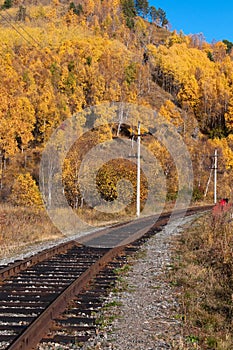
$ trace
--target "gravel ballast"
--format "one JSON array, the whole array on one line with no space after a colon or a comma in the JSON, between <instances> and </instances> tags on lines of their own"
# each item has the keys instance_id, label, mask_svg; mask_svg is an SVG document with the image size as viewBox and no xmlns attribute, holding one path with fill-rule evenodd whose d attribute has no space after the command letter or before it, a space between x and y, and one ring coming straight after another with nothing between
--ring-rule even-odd
<instances>
[{"instance_id":1,"label":"gravel ballast","mask_svg":"<svg viewBox=\"0 0 233 350\"><path fill-rule=\"evenodd\" d=\"M176 288L172 286L168 277L172 268L172 256L174 241L184 229L194 218L194 216L184 219L181 226L172 231L172 224L147 241L136 255L132 266L128 272L120 278L114 292L111 293L105 303L105 305L116 305L116 306L104 309L99 317L107 324L94 339L90 340L82 349L97 349L108 350L112 349L121 350L141 350L184 349L184 340L182 334L182 323L179 311L178 297Z\"/></svg>"}]
</instances>

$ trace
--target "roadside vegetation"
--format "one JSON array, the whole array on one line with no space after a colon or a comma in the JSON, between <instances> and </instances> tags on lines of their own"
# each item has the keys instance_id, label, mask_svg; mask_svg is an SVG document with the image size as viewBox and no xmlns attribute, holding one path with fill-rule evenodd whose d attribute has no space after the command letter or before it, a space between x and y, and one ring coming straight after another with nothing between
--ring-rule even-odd
<instances>
[{"instance_id":1,"label":"roadside vegetation","mask_svg":"<svg viewBox=\"0 0 233 350\"><path fill-rule=\"evenodd\" d=\"M171 275L171 283L178 288L180 297L181 311L179 318L182 318L184 323L184 337L186 341L185 349L220 350L228 350L233 348L233 338L232 334L233 326L233 222L229 221L229 217L219 218L215 222L209 213L197 219L187 230L185 230L182 234L179 240L174 261L174 269Z\"/></svg>"},{"instance_id":2,"label":"roadside vegetation","mask_svg":"<svg viewBox=\"0 0 233 350\"><path fill-rule=\"evenodd\" d=\"M35 208L23 207L13 207L12 205L0 204L0 258L11 256L15 254L24 252L28 247L29 245L47 241L55 239L62 238L61 234L52 223L44 209L35 210Z\"/></svg>"}]
</instances>

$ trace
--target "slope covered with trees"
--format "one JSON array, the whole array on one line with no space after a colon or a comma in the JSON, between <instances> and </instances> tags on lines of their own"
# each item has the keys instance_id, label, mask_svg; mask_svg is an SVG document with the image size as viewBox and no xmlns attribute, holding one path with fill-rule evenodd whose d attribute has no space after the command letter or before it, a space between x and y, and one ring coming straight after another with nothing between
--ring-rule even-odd
<instances>
[{"instance_id":1,"label":"slope covered with trees","mask_svg":"<svg viewBox=\"0 0 233 350\"><path fill-rule=\"evenodd\" d=\"M227 41L207 44L201 35L186 36L182 33L171 32L167 29L168 23L165 12L152 6L146 1L120 0L90 0L69 2L49 1L43 0L39 4L32 0L22 2L6 0L1 4L0 17L0 191L1 200L20 204L20 192L22 188L27 189L27 185L17 186L19 180L34 184L33 179L38 184L38 167L42 151L52 133L64 120L88 107L114 101L142 105L157 111L179 130L187 145L193 161L195 195L196 199L203 196L209 173L209 169L214 148L218 146L222 173L219 179L222 195L229 196L233 162L233 64L231 50L231 43ZM177 189L176 170L171 158L162 145L151 139L145 143L160 160L168 182L168 198L175 198ZM73 206L84 204L77 188L77 168L78 161L74 162L71 155L64 163L64 181L69 203ZM110 176L119 178L119 172L111 173L112 164L105 167L99 175L101 196L110 201L115 192L102 182ZM106 130L100 130L93 138L93 145L106 136ZM129 126L122 126L121 137L129 138L132 131ZM86 116L80 123L80 129L89 123ZM85 145L80 140L79 155L85 150ZM116 136L112 128L107 134L109 139ZM32 188L28 193L28 205L31 205ZM22 205L27 205L26 196L22 195ZM146 180L144 185L143 197L146 193Z\"/></svg>"}]
</instances>

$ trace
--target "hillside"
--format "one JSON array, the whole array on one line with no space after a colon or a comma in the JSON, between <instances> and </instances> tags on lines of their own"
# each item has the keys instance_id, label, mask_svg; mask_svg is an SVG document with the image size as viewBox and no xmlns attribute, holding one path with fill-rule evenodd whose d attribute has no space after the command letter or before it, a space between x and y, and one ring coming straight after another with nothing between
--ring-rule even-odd
<instances>
[{"instance_id":1,"label":"hillside","mask_svg":"<svg viewBox=\"0 0 233 350\"><path fill-rule=\"evenodd\" d=\"M214 151L218 151L217 195L233 202L232 184L233 166L233 44L227 41L208 44L199 33L191 36L168 31L166 15L162 9L148 8L147 1L121 0L76 0L71 2L64 0L0 0L0 255L0 259L24 252L29 246L46 241L51 241L98 226L129 220L136 215L138 175L137 171L138 139L140 134L141 144L140 206L141 216L173 208L176 202L183 208L191 204L213 203L213 179ZM233 253L232 218L227 211L213 217L208 213L195 221L180 237L179 243L172 240L173 264L168 264L167 255L160 249L165 262L155 261L166 273L166 284L180 298L181 312L175 317L183 322L184 349L232 349L232 293ZM168 254L167 238L170 232L166 229L165 248ZM164 295L156 285L157 294L164 299ZM143 255L143 267L149 266ZM156 296L150 288L150 298ZM42 194L46 205L46 211L43 205ZM149 268L152 278L155 271ZM157 255L151 250L154 260ZM167 273L170 269L170 282Z\"/></svg>"},{"instance_id":2,"label":"hillside","mask_svg":"<svg viewBox=\"0 0 233 350\"><path fill-rule=\"evenodd\" d=\"M221 172L219 179L219 196L230 197L233 159L232 147L233 65L231 53L226 44L219 42L212 45L205 43L198 34L191 37L171 32L161 25L161 17L138 15L138 9L132 6L132 2L127 0L69 2L49 1L2 2L2 8L0 12L0 97L1 101L0 116L0 196L2 201L18 205L39 205L38 198L39 167L41 154L53 131L65 120L89 107L114 102L135 104L155 111L169 123L175 127L186 143L193 163L194 177L194 199L202 199L209 175L214 147L219 149L219 165ZM163 146L154 140L146 138L143 142L160 162L166 178L168 199L176 199L178 186L177 171L172 157ZM77 208L86 204L77 186L77 164L82 161L81 155L85 149L85 142L80 140L78 162L73 160L72 155L65 161L63 179L69 203ZM112 124L109 128L99 128L93 138L93 145L115 138L114 128ZM128 139L132 134L132 125L125 125L117 136ZM99 190L102 196L108 201L113 200L109 197L109 188L101 183ZM86 115L79 127L84 131L89 122ZM120 175L115 173L111 186L116 186ZM106 178L110 177L112 164L104 170ZM213 192L210 187L206 199L212 200ZM141 120L147 132L146 121L142 115ZM109 118L102 115L100 120ZM22 192L28 191L27 197Z\"/></svg>"}]
</instances>

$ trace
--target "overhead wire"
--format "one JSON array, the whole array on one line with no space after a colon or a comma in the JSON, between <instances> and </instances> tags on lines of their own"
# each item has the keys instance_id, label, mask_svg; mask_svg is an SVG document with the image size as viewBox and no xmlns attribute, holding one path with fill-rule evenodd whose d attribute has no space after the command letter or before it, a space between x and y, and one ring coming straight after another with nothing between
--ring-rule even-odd
<instances>
[{"instance_id":1,"label":"overhead wire","mask_svg":"<svg viewBox=\"0 0 233 350\"><path fill-rule=\"evenodd\" d=\"M27 43L31 45L38 50L38 46L41 48L43 48L42 44L31 35L22 25L18 24L18 29L17 26L12 23L13 22L9 19L15 20L13 16L5 9L5 11L4 11L10 18L10 19L8 18L5 16L0 12L0 16L24 39ZM44 51L40 52L41 53L45 55L49 55L48 54L54 59L50 52L46 52L46 54ZM30 38L28 38L20 32L19 27L26 35Z\"/></svg>"},{"instance_id":2,"label":"overhead wire","mask_svg":"<svg viewBox=\"0 0 233 350\"><path fill-rule=\"evenodd\" d=\"M12 22L0 12L0 16L17 32L22 38L30 44L32 44L32 42L22 34L14 24L12 24ZM33 36L31 36L22 26L21 28L33 41L41 46L41 44L34 39ZM13 17L7 13L7 15L11 17L12 19Z\"/></svg>"},{"instance_id":3,"label":"overhead wire","mask_svg":"<svg viewBox=\"0 0 233 350\"><path fill-rule=\"evenodd\" d=\"M33 40L36 44L42 47L40 42L35 39L18 21L17 23L18 27L25 33L29 36L29 38ZM13 20L14 20L14 18L6 9L5 12L8 16L9 17ZM8 19L7 21L14 29L16 28L17 30L16 26L14 26ZM20 35L22 34L18 31L18 32Z\"/></svg>"}]
</instances>

